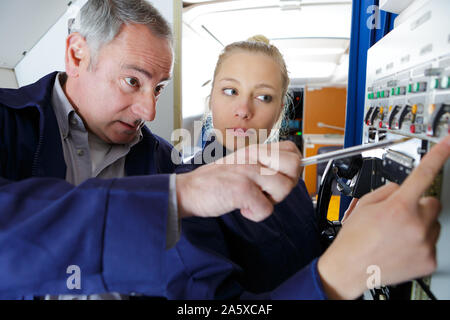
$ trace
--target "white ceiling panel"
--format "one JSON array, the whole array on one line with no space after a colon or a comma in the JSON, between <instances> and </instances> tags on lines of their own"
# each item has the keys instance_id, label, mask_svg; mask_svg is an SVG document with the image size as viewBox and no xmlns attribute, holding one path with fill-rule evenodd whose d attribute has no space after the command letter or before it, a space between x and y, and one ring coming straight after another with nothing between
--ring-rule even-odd
<instances>
[{"instance_id":1,"label":"white ceiling panel","mask_svg":"<svg viewBox=\"0 0 450 320\"><path fill-rule=\"evenodd\" d=\"M339 38L350 38L352 1L330 1L324 2L315 0L293 1L301 4L294 9L283 10L282 2L274 0L242 0L212 3L190 7L185 10L183 17L184 22L190 25L193 29L198 30L206 29L225 45L232 42L245 39L256 34L263 34L270 39L279 38L316 37Z\"/></svg>"},{"instance_id":2,"label":"white ceiling panel","mask_svg":"<svg viewBox=\"0 0 450 320\"><path fill-rule=\"evenodd\" d=\"M0 67L13 69L23 57L23 53L29 51L39 40L68 9L68 4L75 1L59 0L0 0Z\"/></svg>"},{"instance_id":3,"label":"white ceiling panel","mask_svg":"<svg viewBox=\"0 0 450 320\"><path fill-rule=\"evenodd\" d=\"M343 0L304 0L300 1L290 0L241 0L237 1L219 1L206 4L198 4L186 9L183 16L183 20L186 26L205 40L214 41L223 46L235 41L244 40L254 35L261 34L269 38L274 45L278 47L285 59L292 81L298 83L307 83L311 81L329 81L335 79L342 79L341 74L344 68L348 68L348 52L350 39L352 2Z\"/></svg>"},{"instance_id":4,"label":"white ceiling panel","mask_svg":"<svg viewBox=\"0 0 450 320\"><path fill-rule=\"evenodd\" d=\"M219 12L203 15L192 21L191 26L195 29L207 28L221 43L226 44L239 40L243 40L255 34L263 34L270 39L277 38L312 37L345 38L350 38L351 16L351 5L347 6L341 5L331 5L327 7L321 6L308 6L299 10L282 10L279 8L263 8L233 11Z\"/></svg>"}]
</instances>

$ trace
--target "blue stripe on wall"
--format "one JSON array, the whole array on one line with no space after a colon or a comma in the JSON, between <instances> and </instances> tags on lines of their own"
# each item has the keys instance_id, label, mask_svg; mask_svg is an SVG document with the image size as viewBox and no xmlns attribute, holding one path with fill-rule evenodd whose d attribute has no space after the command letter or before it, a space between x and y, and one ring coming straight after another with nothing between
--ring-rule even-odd
<instances>
[{"instance_id":1,"label":"blue stripe on wall","mask_svg":"<svg viewBox=\"0 0 450 320\"><path fill-rule=\"evenodd\" d=\"M378 24L379 28L369 28L367 24L374 12L375 11L369 10L374 5L378 7L380 1L376 0L353 0L350 48L347 100L346 115L346 126L344 143L344 147L349 147L361 144L364 114L365 91L366 83L367 52L369 48L393 29L394 20L396 15L379 10L379 20ZM347 197L342 197L340 207L340 217L342 217L350 202L351 198Z\"/></svg>"}]
</instances>

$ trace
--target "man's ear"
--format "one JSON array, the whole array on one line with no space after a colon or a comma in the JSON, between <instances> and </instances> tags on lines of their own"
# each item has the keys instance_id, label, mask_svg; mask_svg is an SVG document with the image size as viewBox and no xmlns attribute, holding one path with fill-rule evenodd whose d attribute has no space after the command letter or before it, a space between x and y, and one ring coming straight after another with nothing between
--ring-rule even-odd
<instances>
[{"instance_id":1,"label":"man's ear","mask_svg":"<svg viewBox=\"0 0 450 320\"><path fill-rule=\"evenodd\" d=\"M66 72L68 76L73 77L78 77L81 69L85 69L88 67L90 58L89 51L85 38L79 33L76 32L69 35L66 40L66 47L65 58Z\"/></svg>"}]
</instances>

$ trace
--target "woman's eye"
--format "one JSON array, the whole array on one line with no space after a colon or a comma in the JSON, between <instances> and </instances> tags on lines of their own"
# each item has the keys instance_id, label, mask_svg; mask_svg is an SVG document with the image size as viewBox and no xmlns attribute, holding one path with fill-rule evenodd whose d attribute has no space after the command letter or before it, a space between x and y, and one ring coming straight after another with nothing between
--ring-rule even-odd
<instances>
[{"instance_id":1,"label":"woman's eye","mask_svg":"<svg viewBox=\"0 0 450 320\"><path fill-rule=\"evenodd\" d=\"M160 85L156 87L155 90L155 95L157 96L161 93L164 88L164 85Z\"/></svg>"},{"instance_id":2,"label":"woman's eye","mask_svg":"<svg viewBox=\"0 0 450 320\"><path fill-rule=\"evenodd\" d=\"M224 94L229 96L237 94L237 91L235 89L229 88L225 88L227 89L223 89Z\"/></svg>"},{"instance_id":3,"label":"woman's eye","mask_svg":"<svg viewBox=\"0 0 450 320\"><path fill-rule=\"evenodd\" d=\"M132 87L137 87L139 85L139 81L135 78L131 77L126 77L125 80L128 85Z\"/></svg>"},{"instance_id":4,"label":"woman's eye","mask_svg":"<svg viewBox=\"0 0 450 320\"><path fill-rule=\"evenodd\" d=\"M261 96L257 96L257 100L258 99L264 102L271 102L272 100L272 96L268 95L259 95Z\"/></svg>"}]
</instances>

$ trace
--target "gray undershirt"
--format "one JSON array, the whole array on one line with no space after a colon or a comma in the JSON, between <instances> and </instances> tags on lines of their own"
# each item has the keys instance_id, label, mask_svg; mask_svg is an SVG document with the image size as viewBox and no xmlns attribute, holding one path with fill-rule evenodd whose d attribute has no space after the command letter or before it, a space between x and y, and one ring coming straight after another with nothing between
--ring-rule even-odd
<instances>
[{"instance_id":1,"label":"gray undershirt","mask_svg":"<svg viewBox=\"0 0 450 320\"><path fill-rule=\"evenodd\" d=\"M71 184L78 185L92 177L107 179L125 177L125 162L126 156L132 147L142 139L142 131L128 144L110 144L102 140L94 134L87 131L81 118L75 111L64 92L62 87L66 81L67 77L65 73L59 73L56 77L52 94L52 103L61 135L61 139L64 157L67 169L65 180ZM180 226L177 209L176 192L176 174L171 174L169 182L169 201L166 240L166 249L173 247L179 239L180 235ZM122 299L126 297L115 292L96 295L67 295L53 296L47 295L45 299Z\"/></svg>"}]
</instances>

